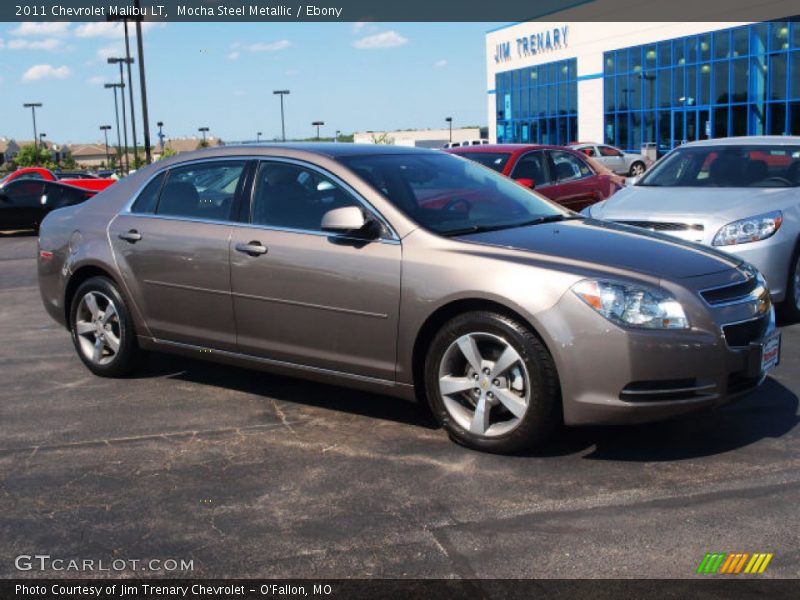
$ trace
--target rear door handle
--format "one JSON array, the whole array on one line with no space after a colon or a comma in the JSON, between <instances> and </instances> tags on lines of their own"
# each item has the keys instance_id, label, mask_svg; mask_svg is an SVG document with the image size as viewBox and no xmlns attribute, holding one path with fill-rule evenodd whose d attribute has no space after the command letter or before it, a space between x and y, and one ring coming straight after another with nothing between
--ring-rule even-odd
<instances>
[{"instance_id":1,"label":"rear door handle","mask_svg":"<svg viewBox=\"0 0 800 600\"><path fill-rule=\"evenodd\" d=\"M127 241L131 243L135 243L143 238L142 236L137 230L133 229L127 232L119 234L118 237L123 240Z\"/></svg>"},{"instance_id":2,"label":"rear door handle","mask_svg":"<svg viewBox=\"0 0 800 600\"><path fill-rule=\"evenodd\" d=\"M263 246L259 241L252 241L248 243L238 243L235 247L236 251L244 253L254 257L257 256L267 254L268 250L267 247Z\"/></svg>"}]
</instances>

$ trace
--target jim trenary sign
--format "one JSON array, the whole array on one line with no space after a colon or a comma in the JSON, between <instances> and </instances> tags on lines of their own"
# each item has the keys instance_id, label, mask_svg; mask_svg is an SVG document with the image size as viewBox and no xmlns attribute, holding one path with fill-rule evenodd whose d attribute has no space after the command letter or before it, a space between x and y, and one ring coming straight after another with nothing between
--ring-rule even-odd
<instances>
[{"instance_id":1,"label":"jim trenary sign","mask_svg":"<svg viewBox=\"0 0 800 600\"><path fill-rule=\"evenodd\" d=\"M564 48L568 46L568 26L564 25L515 39L516 58L528 57ZM512 59L512 40L496 44L495 63L502 63Z\"/></svg>"}]
</instances>

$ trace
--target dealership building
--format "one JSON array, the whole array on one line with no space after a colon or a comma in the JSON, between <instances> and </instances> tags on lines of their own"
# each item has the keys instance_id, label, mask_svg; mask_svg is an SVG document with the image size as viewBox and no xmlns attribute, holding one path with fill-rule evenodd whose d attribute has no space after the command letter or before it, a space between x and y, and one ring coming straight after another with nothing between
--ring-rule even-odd
<instances>
[{"instance_id":1,"label":"dealership building","mask_svg":"<svg viewBox=\"0 0 800 600\"><path fill-rule=\"evenodd\" d=\"M505 26L489 31L486 36L489 134L493 142L566 144L575 141L595 141L638 152L643 147L664 152L686 141L727 136L758 135L800 135L800 21L788 19L765 22L573 22L554 20L559 14L548 16L548 22L532 21Z\"/></svg>"}]
</instances>

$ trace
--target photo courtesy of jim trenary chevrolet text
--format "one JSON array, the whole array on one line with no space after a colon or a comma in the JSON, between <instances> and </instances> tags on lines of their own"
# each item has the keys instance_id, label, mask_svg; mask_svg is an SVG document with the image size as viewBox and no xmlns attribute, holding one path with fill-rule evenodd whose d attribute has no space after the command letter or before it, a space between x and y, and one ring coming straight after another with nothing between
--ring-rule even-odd
<instances>
[{"instance_id":1,"label":"photo courtesy of jim trenary chevrolet text","mask_svg":"<svg viewBox=\"0 0 800 600\"><path fill-rule=\"evenodd\" d=\"M796 598L800 573L800 131L800 11L796 1L505 0L501 2L326 0L16 0L0 4L0 599L280 599Z\"/></svg>"}]
</instances>

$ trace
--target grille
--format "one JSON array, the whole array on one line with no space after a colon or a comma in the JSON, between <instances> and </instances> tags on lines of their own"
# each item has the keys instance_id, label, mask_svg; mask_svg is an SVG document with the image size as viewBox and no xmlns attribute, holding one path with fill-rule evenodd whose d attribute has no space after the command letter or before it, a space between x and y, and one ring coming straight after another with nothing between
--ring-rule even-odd
<instances>
[{"instance_id":1,"label":"grille","mask_svg":"<svg viewBox=\"0 0 800 600\"><path fill-rule=\"evenodd\" d=\"M658 231L704 231L704 226L701 224L691 224L672 222L638 221L617 221L618 223L629 226L648 229Z\"/></svg>"},{"instance_id":2,"label":"grille","mask_svg":"<svg viewBox=\"0 0 800 600\"><path fill-rule=\"evenodd\" d=\"M717 305L746 298L758 287L758 282L755 277L751 277L748 281L743 282L728 286L702 291L701 295L709 305Z\"/></svg>"},{"instance_id":3,"label":"grille","mask_svg":"<svg viewBox=\"0 0 800 600\"><path fill-rule=\"evenodd\" d=\"M727 344L732 347L748 346L752 342L761 339L768 329L770 319L768 314L759 318L740 323L722 326L723 331Z\"/></svg>"}]
</instances>

